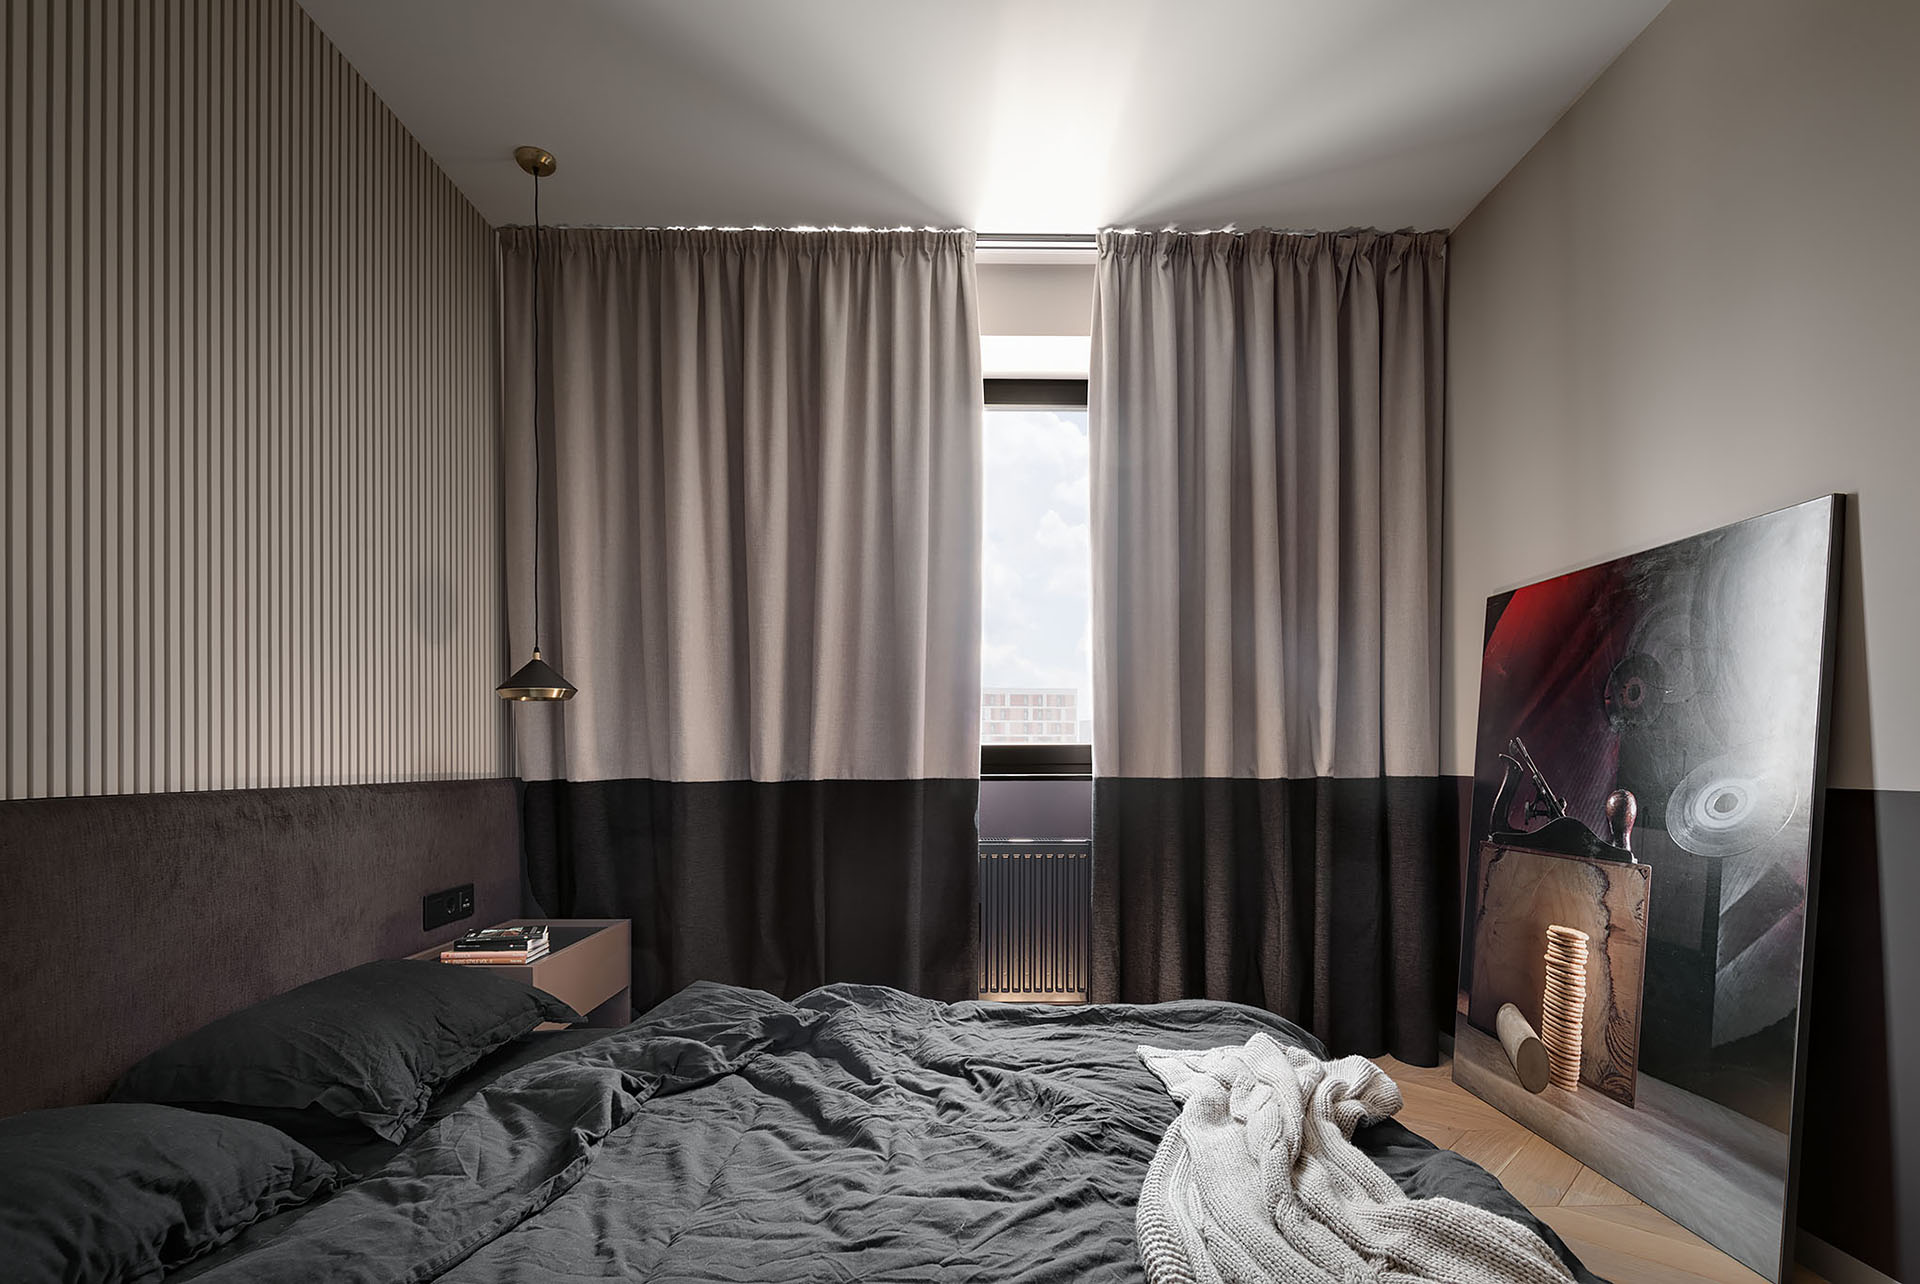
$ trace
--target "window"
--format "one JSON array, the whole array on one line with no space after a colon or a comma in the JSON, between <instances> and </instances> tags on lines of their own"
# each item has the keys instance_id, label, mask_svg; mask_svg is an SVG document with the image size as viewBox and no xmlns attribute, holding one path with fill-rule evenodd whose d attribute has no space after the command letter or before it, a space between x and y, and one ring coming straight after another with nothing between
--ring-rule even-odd
<instances>
[{"instance_id":1,"label":"window","mask_svg":"<svg viewBox=\"0 0 1920 1284\"><path fill-rule=\"evenodd\" d=\"M1093 721L1091 670L1089 431L1084 380L988 380L984 441L983 607L981 736L983 775L1088 775Z\"/></svg>"}]
</instances>

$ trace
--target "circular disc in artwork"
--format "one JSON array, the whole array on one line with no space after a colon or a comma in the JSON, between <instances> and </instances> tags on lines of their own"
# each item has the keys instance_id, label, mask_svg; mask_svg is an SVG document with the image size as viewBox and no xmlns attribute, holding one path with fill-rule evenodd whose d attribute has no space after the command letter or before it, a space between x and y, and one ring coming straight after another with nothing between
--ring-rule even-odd
<instances>
[{"instance_id":1,"label":"circular disc in artwork","mask_svg":"<svg viewBox=\"0 0 1920 1284\"><path fill-rule=\"evenodd\" d=\"M1724 858L1748 852L1783 830L1795 812L1795 789L1780 774L1763 763L1733 753L1709 761L1690 772L1673 790L1667 805L1666 827L1673 840L1689 852L1706 857Z\"/></svg>"},{"instance_id":2,"label":"circular disc in artwork","mask_svg":"<svg viewBox=\"0 0 1920 1284\"><path fill-rule=\"evenodd\" d=\"M1649 726L1657 720L1667 701L1670 690L1664 666L1651 655L1636 653L1623 658L1609 674L1603 689L1603 704L1611 727L1616 731L1631 727Z\"/></svg>"}]
</instances>

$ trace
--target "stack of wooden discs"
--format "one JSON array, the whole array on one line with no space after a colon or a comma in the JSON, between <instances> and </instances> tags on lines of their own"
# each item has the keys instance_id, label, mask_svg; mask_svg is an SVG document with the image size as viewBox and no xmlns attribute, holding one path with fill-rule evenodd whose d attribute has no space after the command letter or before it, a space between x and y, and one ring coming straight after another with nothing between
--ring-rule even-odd
<instances>
[{"instance_id":1,"label":"stack of wooden discs","mask_svg":"<svg viewBox=\"0 0 1920 1284\"><path fill-rule=\"evenodd\" d=\"M1539 1036L1547 1049L1550 1079L1554 1085L1570 1092L1578 1090L1582 1058L1589 935L1573 928L1553 924L1547 928L1548 944Z\"/></svg>"}]
</instances>

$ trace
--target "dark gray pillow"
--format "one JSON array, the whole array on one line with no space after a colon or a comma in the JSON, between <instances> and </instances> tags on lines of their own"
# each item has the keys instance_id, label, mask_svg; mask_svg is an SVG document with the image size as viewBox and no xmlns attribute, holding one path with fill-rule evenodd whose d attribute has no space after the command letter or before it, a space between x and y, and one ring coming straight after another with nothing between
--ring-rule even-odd
<instances>
[{"instance_id":1,"label":"dark gray pillow","mask_svg":"<svg viewBox=\"0 0 1920 1284\"><path fill-rule=\"evenodd\" d=\"M285 1135L262 1124L153 1105L107 1104L38 1111L0 1120L0 1242L6 1253L0 1272L9 1281L148 1281L226 1242L250 1223L327 1191L334 1183L333 1167Z\"/></svg>"},{"instance_id":2,"label":"dark gray pillow","mask_svg":"<svg viewBox=\"0 0 1920 1284\"><path fill-rule=\"evenodd\" d=\"M400 960L370 963L307 984L216 1021L140 1061L114 1086L112 1100L168 1103L216 1109L221 1105L277 1110L318 1109L337 1118L358 1122L388 1141L398 1142L428 1109L436 1089L493 1050L545 1022L575 1023L583 1019L570 1006L539 990L487 968Z\"/></svg>"}]
</instances>

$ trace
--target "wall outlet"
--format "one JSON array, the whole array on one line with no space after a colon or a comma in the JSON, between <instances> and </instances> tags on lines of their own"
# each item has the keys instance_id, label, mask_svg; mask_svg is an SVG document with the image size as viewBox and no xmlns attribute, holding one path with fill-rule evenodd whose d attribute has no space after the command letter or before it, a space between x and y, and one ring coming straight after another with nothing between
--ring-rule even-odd
<instances>
[{"instance_id":1,"label":"wall outlet","mask_svg":"<svg viewBox=\"0 0 1920 1284\"><path fill-rule=\"evenodd\" d=\"M474 884L466 884L427 894L422 899L422 930L430 930L458 920L472 917L475 907Z\"/></svg>"}]
</instances>

